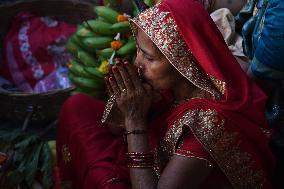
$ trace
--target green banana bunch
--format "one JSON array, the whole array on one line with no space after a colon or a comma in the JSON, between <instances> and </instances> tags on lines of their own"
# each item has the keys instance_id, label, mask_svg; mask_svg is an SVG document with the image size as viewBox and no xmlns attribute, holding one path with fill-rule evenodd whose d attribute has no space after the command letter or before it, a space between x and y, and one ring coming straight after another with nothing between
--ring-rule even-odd
<instances>
[{"instance_id":1,"label":"green banana bunch","mask_svg":"<svg viewBox=\"0 0 284 189\"><path fill-rule=\"evenodd\" d=\"M82 47L82 43L80 38L76 35L75 34L71 36L70 40L75 44L80 47Z\"/></svg>"},{"instance_id":2,"label":"green banana bunch","mask_svg":"<svg viewBox=\"0 0 284 189\"><path fill-rule=\"evenodd\" d=\"M98 60L91 54L85 51L81 50L79 50L78 52L77 50L77 55L76 57L80 62L86 66L97 66L100 64L96 61Z\"/></svg>"},{"instance_id":3,"label":"green banana bunch","mask_svg":"<svg viewBox=\"0 0 284 189\"><path fill-rule=\"evenodd\" d=\"M105 48L110 47L110 43L114 40L113 39L112 37L88 37L83 39L82 38L82 42L84 46L90 49L94 49L93 50L97 49L101 49Z\"/></svg>"},{"instance_id":4,"label":"green banana bunch","mask_svg":"<svg viewBox=\"0 0 284 189\"><path fill-rule=\"evenodd\" d=\"M98 57L103 57L101 58L109 59L112 55L114 51L114 49L110 48L104 48L106 49L99 50L96 52Z\"/></svg>"},{"instance_id":5,"label":"green banana bunch","mask_svg":"<svg viewBox=\"0 0 284 189\"><path fill-rule=\"evenodd\" d=\"M105 6L98 6L94 8L98 16L96 19L87 21L78 26L77 30L69 39L65 46L71 52L75 59L71 61L69 76L70 79L76 87L76 93L84 93L101 98L105 98L104 87L104 76L108 71L108 62L114 53L117 55L131 59L136 49L136 45L133 36L127 39L126 35L117 35L118 33L123 34L131 31L129 22L122 20L127 20L127 16L120 15L117 11Z\"/></svg>"},{"instance_id":6,"label":"green banana bunch","mask_svg":"<svg viewBox=\"0 0 284 189\"><path fill-rule=\"evenodd\" d=\"M92 78L96 77L94 78L98 78L102 80L103 80L104 76L98 69L97 67L84 67L85 72L89 74Z\"/></svg>"},{"instance_id":7,"label":"green banana bunch","mask_svg":"<svg viewBox=\"0 0 284 189\"><path fill-rule=\"evenodd\" d=\"M128 42L117 51L117 54L121 56L125 56L131 54L133 54L136 50L136 44L133 38L129 38Z\"/></svg>"},{"instance_id":8,"label":"green banana bunch","mask_svg":"<svg viewBox=\"0 0 284 189\"><path fill-rule=\"evenodd\" d=\"M82 26L80 29L79 27L76 33L76 35L82 38L87 37L95 37L99 35L94 33L94 32L87 28Z\"/></svg>"},{"instance_id":9,"label":"green banana bunch","mask_svg":"<svg viewBox=\"0 0 284 189\"><path fill-rule=\"evenodd\" d=\"M79 48L79 45L78 45L72 41L71 37L67 42L65 45L65 47L73 56L77 56L76 55L79 50L82 50L80 46Z\"/></svg>"},{"instance_id":10,"label":"green banana bunch","mask_svg":"<svg viewBox=\"0 0 284 189\"><path fill-rule=\"evenodd\" d=\"M128 21L122 21L124 22L119 22L112 25L110 28L114 33L121 33L130 32L131 30L130 25Z\"/></svg>"},{"instance_id":11,"label":"green banana bunch","mask_svg":"<svg viewBox=\"0 0 284 189\"><path fill-rule=\"evenodd\" d=\"M112 24L102 21L98 20L88 20L90 21L85 21L83 24L83 26L87 28L92 27L90 28L94 31L93 32L104 35L114 35L115 33L110 29L112 25Z\"/></svg>"},{"instance_id":12,"label":"green banana bunch","mask_svg":"<svg viewBox=\"0 0 284 189\"><path fill-rule=\"evenodd\" d=\"M102 90L104 87L104 83L102 79L98 78L91 78L93 79L81 77L76 76L70 72L69 71L69 75L68 73L70 79L74 84L80 88L85 88L89 89Z\"/></svg>"},{"instance_id":13,"label":"green banana bunch","mask_svg":"<svg viewBox=\"0 0 284 189\"><path fill-rule=\"evenodd\" d=\"M81 77L88 78L92 78L92 75L85 71L84 66L77 62L78 61L72 60L71 62L71 66L69 67L69 71L74 75Z\"/></svg>"},{"instance_id":14,"label":"green banana bunch","mask_svg":"<svg viewBox=\"0 0 284 189\"><path fill-rule=\"evenodd\" d=\"M117 18L119 15L120 14L116 11L108 7L102 6L96 6L95 9L96 14L101 17L108 21L109 22L113 24L117 22Z\"/></svg>"}]
</instances>

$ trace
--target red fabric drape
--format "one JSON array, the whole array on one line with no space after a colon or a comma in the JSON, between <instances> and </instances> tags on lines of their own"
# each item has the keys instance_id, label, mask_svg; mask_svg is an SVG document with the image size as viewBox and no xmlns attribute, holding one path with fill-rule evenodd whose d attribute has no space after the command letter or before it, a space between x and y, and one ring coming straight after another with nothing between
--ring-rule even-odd
<instances>
[{"instance_id":1,"label":"red fabric drape","mask_svg":"<svg viewBox=\"0 0 284 189\"><path fill-rule=\"evenodd\" d=\"M66 188L75 188L88 189L99 188L106 189L110 188L125 189L130 188L130 183L128 171L125 158L126 144L123 140L122 136L113 136L107 126L102 124L100 121L104 107L104 103L86 95L75 95L67 100L63 106L61 111L57 133L57 160L60 171L60 176L62 184Z\"/></svg>"}]
</instances>

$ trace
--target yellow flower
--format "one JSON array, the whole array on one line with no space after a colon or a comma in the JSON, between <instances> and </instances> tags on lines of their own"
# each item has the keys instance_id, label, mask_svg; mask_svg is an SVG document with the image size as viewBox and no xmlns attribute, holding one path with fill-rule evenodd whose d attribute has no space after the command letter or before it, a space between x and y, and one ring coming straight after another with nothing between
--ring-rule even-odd
<instances>
[{"instance_id":1,"label":"yellow flower","mask_svg":"<svg viewBox=\"0 0 284 189\"><path fill-rule=\"evenodd\" d=\"M119 22L128 21L128 16L122 15L118 15L117 18L118 23Z\"/></svg>"},{"instance_id":2,"label":"yellow flower","mask_svg":"<svg viewBox=\"0 0 284 189\"><path fill-rule=\"evenodd\" d=\"M114 41L112 41L111 44L111 48L113 48L115 50L119 49L123 44L122 41L116 40Z\"/></svg>"},{"instance_id":3,"label":"yellow flower","mask_svg":"<svg viewBox=\"0 0 284 189\"><path fill-rule=\"evenodd\" d=\"M101 73L105 75L106 74L108 74L109 70L109 66L108 61L102 61L102 62L98 69Z\"/></svg>"},{"instance_id":4,"label":"yellow flower","mask_svg":"<svg viewBox=\"0 0 284 189\"><path fill-rule=\"evenodd\" d=\"M68 64L67 62L67 67L70 68L73 66L71 60Z\"/></svg>"}]
</instances>

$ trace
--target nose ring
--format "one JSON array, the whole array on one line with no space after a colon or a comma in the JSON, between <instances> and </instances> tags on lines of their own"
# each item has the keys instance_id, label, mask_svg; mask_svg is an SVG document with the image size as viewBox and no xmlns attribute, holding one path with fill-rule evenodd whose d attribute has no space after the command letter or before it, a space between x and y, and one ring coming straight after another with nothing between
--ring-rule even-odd
<instances>
[{"instance_id":1,"label":"nose ring","mask_svg":"<svg viewBox=\"0 0 284 189\"><path fill-rule=\"evenodd\" d=\"M138 76L141 77L142 75L142 71L141 73L142 69L142 66L139 66L138 69Z\"/></svg>"}]
</instances>

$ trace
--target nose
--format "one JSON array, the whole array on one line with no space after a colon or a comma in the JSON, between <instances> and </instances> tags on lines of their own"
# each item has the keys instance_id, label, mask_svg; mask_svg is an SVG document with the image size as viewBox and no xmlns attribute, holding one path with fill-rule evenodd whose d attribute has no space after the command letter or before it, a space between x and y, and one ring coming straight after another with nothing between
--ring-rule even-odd
<instances>
[{"instance_id":1,"label":"nose","mask_svg":"<svg viewBox=\"0 0 284 189\"><path fill-rule=\"evenodd\" d=\"M134 63L135 66L139 68L144 68L143 56L142 55L141 51L138 50L137 53Z\"/></svg>"},{"instance_id":2,"label":"nose","mask_svg":"<svg viewBox=\"0 0 284 189\"><path fill-rule=\"evenodd\" d=\"M145 68L141 54L142 53L137 52L137 54L134 64L137 68L137 70L139 77L142 77L144 73L145 69L144 71Z\"/></svg>"},{"instance_id":3,"label":"nose","mask_svg":"<svg viewBox=\"0 0 284 189\"><path fill-rule=\"evenodd\" d=\"M137 52L136 57L134 63L134 65L138 67L142 64L143 60L141 51L138 49L137 48Z\"/></svg>"}]
</instances>

